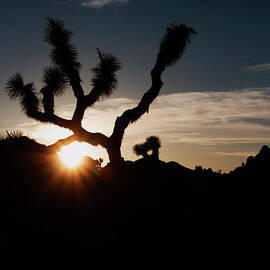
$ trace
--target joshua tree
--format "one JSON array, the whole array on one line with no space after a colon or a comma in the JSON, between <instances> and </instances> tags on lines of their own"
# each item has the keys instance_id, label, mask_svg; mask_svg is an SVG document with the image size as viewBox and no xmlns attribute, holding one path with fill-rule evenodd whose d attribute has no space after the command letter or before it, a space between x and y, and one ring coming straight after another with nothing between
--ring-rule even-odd
<instances>
[{"instance_id":1,"label":"joshua tree","mask_svg":"<svg viewBox=\"0 0 270 270\"><path fill-rule=\"evenodd\" d=\"M155 159L159 160L159 148L161 147L161 143L159 137L155 136L151 136L146 139L146 143L148 146L151 151L152 149L152 157Z\"/></svg>"},{"instance_id":2,"label":"joshua tree","mask_svg":"<svg viewBox=\"0 0 270 270\"><path fill-rule=\"evenodd\" d=\"M143 143L144 144L138 144L134 145L133 149L134 153L138 156L143 156L143 158L147 158L149 156L148 153L149 150L147 146Z\"/></svg>"},{"instance_id":3,"label":"joshua tree","mask_svg":"<svg viewBox=\"0 0 270 270\"><path fill-rule=\"evenodd\" d=\"M150 157L156 160L159 160L159 148L161 147L161 143L159 138L156 136L152 136L147 138L145 143L140 144L136 144L133 148L134 151L136 155L140 156L141 155L145 158ZM152 151L152 153L150 156L147 152Z\"/></svg>"},{"instance_id":4,"label":"joshua tree","mask_svg":"<svg viewBox=\"0 0 270 270\"><path fill-rule=\"evenodd\" d=\"M92 69L92 90L86 95L81 84L80 71L81 65L78 60L78 54L77 50L71 43L72 32L65 29L64 24L61 20L47 18L47 24L45 28L45 41L51 45L52 49L50 57L53 65L44 69L42 81L44 86L40 91L43 100L39 99L34 86L33 82L25 83L21 74L17 73L11 76L6 84L6 88L11 99L18 99L22 110L28 117L44 123L51 123L70 130L74 133L70 137L58 141L53 147L57 148L64 144L70 143L75 140L87 142L95 146L100 145L106 149L108 153L110 161L114 163L118 163L123 160L121 154L120 150L125 130L129 124L133 123L139 119L144 113L149 111L149 106L158 95L162 86L161 76L166 67L172 66L182 56L187 45L190 43L192 35L196 33L195 30L182 24L173 24L167 27L166 32L161 40L159 50L155 64L151 72L152 84L151 88L145 93L137 106L131 109L124 111L122 115L117 117L112 134L109 136L99 133L93 133L83 128L81 124L86 109L92 106L103 97L109 96L117 88L117 80L116 73L121 67L120 60L111 54L103 52L97 48L97 53L99 61L96 67ZM71 119L65 119L54 114L54 97L63 95L67 85L70 85L77 100L75 110Z\"/></svg>"}]
</instances>

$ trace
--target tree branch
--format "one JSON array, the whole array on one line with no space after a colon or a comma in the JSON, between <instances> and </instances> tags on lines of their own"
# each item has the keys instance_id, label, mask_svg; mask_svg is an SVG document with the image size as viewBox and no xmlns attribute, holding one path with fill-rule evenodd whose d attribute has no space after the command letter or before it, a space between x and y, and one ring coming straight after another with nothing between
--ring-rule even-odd
<instances>
[{"instance_id":1,"label":"tree branch","mask_svg":"<svg viewBox=\"0 0 270 270\"><path fill-rule=\"evenodd\" d=\"M54 124L67 129L73 130L73 124L71 120L68 120L60 117L54 114L48 114L38 111L34 112L34 113L27 115L31 118L43 123L49 123Z\"/></svg>"},{"instance_id":2,"label":"tree branch","mask_svg":"<svg viewBox=\"0 0 270 270\"><path fill-rule=\"evenodd\" d=\"M158 96L163 83L162 84L161 75L165 69L165 65L161 63L158 59L154 67L151 72L152 82L151 88L144 94L141 100L137 106L132 109L126 110L121 116L116 119L113 132L110 137L111 143L121 145L121 144L125 130L128 126L130 124L138 120L144 113L149 111L149 107L153 100Z\"/></svg>"},{"instance_id":3,"label":"tree branch","mask_svg":"<svg viewBox=\"0 0 270 270\"><path fill-rule=\"evenodd\" d=\"M70 84L72 88L74 95L77 99L82 99L84 96L84 92L80 82L81 82L79 75L78 74L78 78L76 79L74 79L70 80ZM70 76L69 77L70 79Z\"/></svg>"},{"instance_id":4,"label":"tree branch","mask_svg":"<svg viewBox=\"0 0 270 270\"><path fill-rule=\"evenodd\" d=\"M81 128L80 132L79 132L68 137L67 138L58 140L56 143L49 146L48 145L49 150L55 151L55 152L59 150L62 146L69 144L75 141L87 142L88 143L94 146L98 146L99 145L107 149L109 141L109 138L103 134L99 133L92 133L82 128Z\"/></svg>"},{"instance_id":5,"label":"tree branch","mask_svg":"<svg viewBox=\"0 0 270 270\"><path fill-rule=\"evenodd\" d=\"M92 106L99 100L100 96L100 89L96 88L98 87L93 87L90 93L82 98L78 98L76 103L76 107L72 118L73 123L79 127L80 125L81 127L81 123L84 116L85 111L87 108Z\"/></svg>"}]
</instances>

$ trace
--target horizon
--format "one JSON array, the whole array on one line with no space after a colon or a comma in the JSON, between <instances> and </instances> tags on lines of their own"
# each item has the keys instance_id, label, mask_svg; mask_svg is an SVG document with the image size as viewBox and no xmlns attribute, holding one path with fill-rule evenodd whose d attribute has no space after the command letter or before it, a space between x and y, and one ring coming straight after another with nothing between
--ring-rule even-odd
<instances>
[{"instance_id":1,"label":"horizon","mask_svg":"<svg viewBox=\"0 0 270 270\"><path fill-rule=\"evenodd\" d=\"M268 50L270 39L267 35L270 18L266 16L270 4L266 1L246 1L244 6L229 0L227 4L212 1L202 4L197 1L169 1L171 6L161 1L150 1L143 4L143 1L56 1L49 0L38 4L31 1L23 4L19 1L1 4L1 31L5 37L1 51L0 78L0 104L1 108L0 123L0 134L4 135L5 130L21 130L41 143L48 145L70 134L65 130L55 126L41 124L24 116L17 103L9 100L4 88L9 76L17 72L22 72L26 81L34 81L38 91L41 87L41 70L49 64L49 50L43 39L43 30L46 23L45 18L50 16L63 19L66 28L72 30L74 35L72 42L78 49L82 70L83 85L86 91L90 85L89 69L97 63L95 46L114 54L122 60L123 68L119 73L119 87L111 97L104 99L88 109L83 120L83 126L91 132L99 131L107 135L111 133L115 119L126 109L136 104L150 84L150 73L161 37L169 23L180 19L198 32L177 65L167 69L163 77L164 85L158 97L150 107L149 114L145 114L140 120L127 128L123 141L122 154L127 161L137 159L131 148L137 143L142 143L146 137L153 135L159 136L161 140L160 159L166 161L174 160L191 169L198 165L215 170L229 171L240 165L249 156L258 153L262 145L269 145L270 137L270 56ZM75 102L72 91L68 89L63 97L56 99L56 112L61 116L68 118L72 115ZM6 24L11 13L17 16L12 24Z\"/></svg>"}]
</instances>

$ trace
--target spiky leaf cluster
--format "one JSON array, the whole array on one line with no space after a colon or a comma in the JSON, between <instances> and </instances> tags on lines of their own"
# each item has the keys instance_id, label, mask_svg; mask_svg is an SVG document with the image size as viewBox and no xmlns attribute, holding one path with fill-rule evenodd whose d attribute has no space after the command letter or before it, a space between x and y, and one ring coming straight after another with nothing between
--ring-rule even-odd
<instances>
[{"instance_id":1,"label":"spiky leaf cluster","mask_svg":"<svg viewBox=\"0 0 270 270\"><path fill-rule=\"evenodd\" d=\"M9 97L14 100L18 99L22 110L27 116L32 117L39 111L39 100L35 92L34 86L32 82L24 85L24 81L21 74L20 73L16 73L10 77L6 85L6 89L8 92Z\"/></svg>"},{"instance_id":2,"label":"spiky leaf cluster","mask_svg":"<svg viewBox=\"0 0 270 270\"><path fill-rule=\"evenodd\" d=\"M39 100L35 92L35 90L33 84L34 83L29 83L24 86L24 95L20 97L19 104L20 102L21 109L27 116L32 117L39 111Z\"/></svg>"},{"instance_id":3,"label":"spiky leaf cluster","mask_svg":"<svg viewBox=\"0 0 270 270\"><path fill-rule=\"evenodd\" d=\"M97 50L98 56L100 61L95 68L91 69L93 75L92 80L92 86L93 86L100 91L100 96L108 96L112 94L113 90L115 90L117 86L117 78L115 73L121 69L121 64L118 58L109 53L107 53L101 52L98 48Z\"/></svg>"},{"instance_id":4,"label":"spiky leaf cluster","mask_svg":"<svg viewBox=\"0 0 270 270\"><path fill-rule=\"evenodd\" d=\"M54 47L53 48L51 54L51 58L54 64L60 66L71 80L80 80L79 77L78 72L81 66L81 65L78 61L78 54L77 49L70 43L71 35L72 37L72 32L64 28L64 24L61 20L49 18L47 18L48 22L45 28L45 41Z\"/></svg>"},{"instance_id":5,"label":"spiky leaf cluster","mask_svg":"<svg viewBox=\"0 0 270 270\"><path fill-rule=\"evenodd\" d=\"M160 44L160 50L158 56L159 60L166 66L170 66L176 63L178 59L182 56L186 47L191 41L192 35L197 33L196 32L193 28L192 28L185 26L187 25L181 24L171 24L166 28L166 32L162 38Z\"/></svg>"},{"instance_id":6,"label":"spiky leaf cluster","mask_svg":"<svg viewBox=\"0 0 270 270\"><path fill-rule=\"evenodd\" d=\"M45 94L47 93L45 92L50 92L54 95L52 96L61 96L64 92L64 91L68 84L68 79L62 69L63 68L61 68L57 66L50 66L44 69L42 81L45 85L45 86L42 93Z\"/></svg>"},{"instance_id":7,"label":"spiky leaf cluster","mask_svg":"<svg viewBox=\"0 0 270 270\"><path fill-rule=\"evenodd\" d=\"M135 145L134 145L133 149L134 153L138 156L142 155L144 157L148 156L147 155L148 150L149 151L148 147L144 144L137 144Z\"/></svg>"},{"instance_id":8,"label":"spiky leaf cluster","mask_svg":"<svg viewBox=\"0 0 270 270\"><path fill-rule=\"evenodd\" d=\"M6 90L8 93L9 97L13 100L18 99L16 98L20 97L24 95L24 81L22 76L21 73L15 73L15 74L11 76L6 84Z\"/></svg>"},{"instance_id":9,"label":"spiky leaf cluster","mask_svg":"<svg viewBox=\"0 0 270 270\"><path fill-rule=\"evenodd\" d=\"M134 153L139 156L142 155L144 157L146 157L148 155L147 153L152 150L157 150L161 147L161 143L159 138L156 136L151 136L147 138L146 137L146 142L141 144L136 144L133 148Z\"/></svg>"},{"instance_id":10,"label":"spiky leaf cluster","mask_svg":"<svg viewBox=\"0 0 270 270\"><path fill-rule=\"evenodd\" d=\"M151 136L147 138L146 139L146 143L151 150L155 149L159 149L161 147L161 143L159 137L155 136Z\"/></svg>"}]
</instances>

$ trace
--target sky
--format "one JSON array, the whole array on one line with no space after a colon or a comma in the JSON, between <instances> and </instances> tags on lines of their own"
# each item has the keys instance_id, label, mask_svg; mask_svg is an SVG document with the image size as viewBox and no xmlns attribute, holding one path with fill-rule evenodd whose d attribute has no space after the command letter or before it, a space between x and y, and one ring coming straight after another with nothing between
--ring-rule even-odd
<instances>
[{"instance_id":1,"label":"sky","mask_svg":"<svg viewBox=\"0 0 270 270\"><path fill-rule=\"evenodd\" d=\"M33 81L38 90L42 87L41 80L42 70L50 64L50 48L43 40L46 17L62 18L66 27L75 33L72 42L78 48L82 65L81 75L86 93L90 90L90 69L96 65L97 61L95 48L110 52L120 58L123 68L118 74L119 87L111 97L103 100L87 110L83 123L84 127L90 131L98 131L110 135L116 117L126 109L136 105L151 83L150 72L155 60L160 39L167 25L174 22L184 23L195 28L198 33L179 62L165 71L163 78L164 85L159 96L150 107L150 111L134 124L128 127L123 141L122 152L125 159L133 160L137 158L132 150L133 145L144 141L146 137L153 135L159 136L162 144L160 158L166 161L174 160L185 166L192 168L197 165L216 170L228 171L240 165L248 156L257 153L263 144L269 145L270 137L270 18L269 14L270 2L266 0L249 1L179 0L45 0L41 1L29 0L2 0L0 4L0 31L1 35L0 66L0 134L4 135L6 130L21 130L26 134L47 145L71 133L55 126L44 125L29 119L21 112L17 103L9 100L4 88L9 76L20 71L26 81ZM75 101L72 92L69 88L63 97L56 99L56 111L60 116L71 117Z\"/></svg>"}]
</instances>

